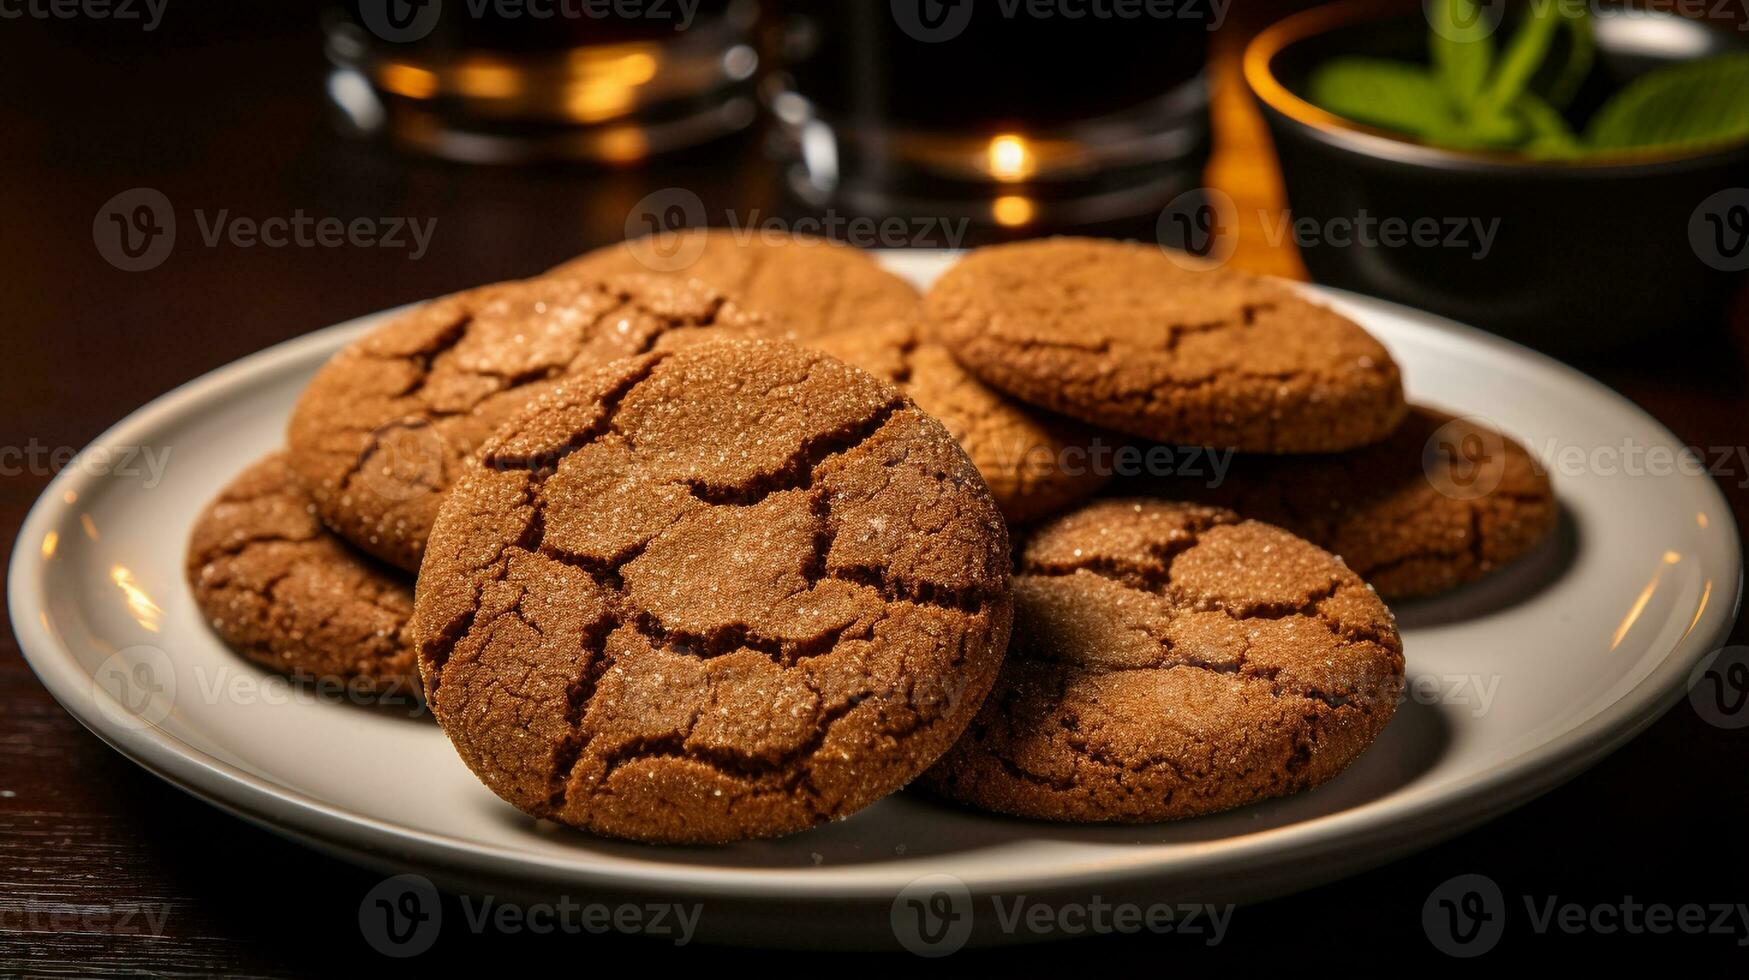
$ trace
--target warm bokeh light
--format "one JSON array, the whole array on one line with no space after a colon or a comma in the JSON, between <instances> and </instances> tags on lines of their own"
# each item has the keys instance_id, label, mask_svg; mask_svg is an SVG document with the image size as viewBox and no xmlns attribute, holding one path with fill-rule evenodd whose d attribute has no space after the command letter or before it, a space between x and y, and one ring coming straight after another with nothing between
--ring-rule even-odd
<instances>
[{"instance_id":1,"label":"warm bokeh light","mask_svg":"<svg viewBox=\"0 0 1749 980\"><path fill-rule=\"evenodd\" d=\"M625 164L637 162L647 157L649 153L648 139L642 131L634 125L621 125L601 133L596 154L605 162L617 164Z\"/></svg>"},{"instance_id":2,"label":"warm bokeh light","mask_svg":"<svg viewBox=\"0 0 1749 980\"><path fill-rule=\"evenodd\" d=\"M991 139L987 153L987 166L992 176L999 181L1021 181L1032 175L1036 166L1033 153L1026 140L1018 135L1004 134Z\"/></svg>"},{"instance_id":3,"label":"warm bokeh light","mask_svg":"<svg viewBox=\"0 0 1749 980\"><path fill-rule=\"evenodd\" d=\"M1014 227L1026 225L1033 220L1036 210L1032 201L1028 197L1017 195L1006 195L996 199L992 205L992 216L997 223L1006 227Z\"/></svg>"},{"instance_id":4,"label":"warm bokeh light","mask_svg":"<svg viewBox=\"0 0 1749 980\"><path fill-rule=\"evenodd\" d=\"M382 66L378 72L378 84L385 90L408 98L421 99L431 98L437 94L439 86L438 76L430 70L404 64L390 63Z\"/></svg>"},{"instance_id":5,"label":"warm bokeh light","mask_svg":"<svg viewBox=\"0 0 1749 980\"><path fill-rule=\"evenodd\" d=\"M473 98L497 99L515 97L523 92L524 73L515 66L489 59L477 58L464 62L457 67L454 78L454 87L459 94Z\"/></svg>"}]
</instances>

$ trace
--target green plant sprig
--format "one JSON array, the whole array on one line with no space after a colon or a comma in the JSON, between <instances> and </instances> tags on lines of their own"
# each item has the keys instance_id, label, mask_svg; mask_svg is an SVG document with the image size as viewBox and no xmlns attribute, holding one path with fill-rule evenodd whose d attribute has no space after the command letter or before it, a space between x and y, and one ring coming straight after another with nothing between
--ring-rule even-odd
<instances>
[{"instance_id":1,"label":"green plant sprig","mask_svg":"<svg viewBox=\"0 0 1749 980\"><path fill-rule=\"evenodd\" d=\"M1429 6L1431 66L1358 56L1333 59L1316 69L1309 80L1309 100L1330 112L1446 148L1521 152L1532 157L1571 158L1618 152L1698 147L1749 138L1749 52L1682 62L1649 72L1615 92L1579 133L1563 113L1594 67L1596 47L1590 15L1579 5L1551 0L1532 0L1530 11L1502 48L1496 45L1494 29L1474 0L1439 0Z\"/></svg>"}]
</instances>

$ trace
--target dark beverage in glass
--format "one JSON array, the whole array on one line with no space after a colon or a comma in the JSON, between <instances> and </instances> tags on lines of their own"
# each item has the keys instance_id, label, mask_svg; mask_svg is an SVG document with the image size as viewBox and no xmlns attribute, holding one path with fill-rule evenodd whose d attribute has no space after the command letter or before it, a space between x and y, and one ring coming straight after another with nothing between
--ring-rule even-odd
<instances>
[{"instance_id":1,"label":"dark beverage in glass","mask_svg":"<svg viewBox=\"0 0 1749 980\"><path fill-rule=\"evenodd\" d=\"M544 158L579 158L626 164L746 127L756 115L753 78L760 61L753 42L759 14L758 0L358 0L333 9L327 23L330 98L353 129L386 134L402 145L456 159L495 163Z\"/></svg>"},{"instance_id":2,"label":"dark beverage in glass","mask_svg":"<svg viewBox=\"0 0 1749 980\"><path fill-rule=\"evenodd\" d=\"M784 66L766 92L791 157L790 186L811 203L873 213L960 216L1011 227L1092 223L1142 214L1199 185L1209 143L1206 51L1216 6L1207 0L786 0L781 4Z\"/></svg>"}]
</instances>

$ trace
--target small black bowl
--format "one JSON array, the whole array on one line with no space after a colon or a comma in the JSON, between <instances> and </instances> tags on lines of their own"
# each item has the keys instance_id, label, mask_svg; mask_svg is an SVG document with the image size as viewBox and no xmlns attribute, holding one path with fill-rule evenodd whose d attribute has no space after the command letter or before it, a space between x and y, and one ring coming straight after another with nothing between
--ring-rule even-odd
<instances>
[{"instance_id":1,"label":"small black bowl","mask_svg":"<svg viewBox=\"0 0 1749 980\"><path fill-rule=\"evenodd\" d=\"M1596 351L1636 340L1718 328L1749 259L1749 141L1712 148L1700 153L1634 153L1567 162L1436 148L1324 112L1301 96L1312 70L1334 56L1367 56L1426 62L1428 21L1360 1L1316 8L1276 24L1254 39L1245 55L1245 76L1272 130L1286 186L1293 224L1280 224L1298 241L1307 268L1315 280L1424 308L1545 349L1567 352ZM1598 68L1610 87L1674 61L1745 49L1741 38L1671 14L1640 14L1597 19Z\"/></svg>"}]
</instances>

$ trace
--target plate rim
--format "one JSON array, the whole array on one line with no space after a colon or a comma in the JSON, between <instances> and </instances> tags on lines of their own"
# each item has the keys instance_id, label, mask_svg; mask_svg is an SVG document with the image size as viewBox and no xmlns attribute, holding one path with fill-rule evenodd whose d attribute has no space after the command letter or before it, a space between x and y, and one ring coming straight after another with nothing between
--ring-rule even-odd
<instances>
[{"instance_id":1,"label":"plate rim","mask_svg":"<svg viewBox=\"0 0 1749 980\"><path fill-rule=\"evenodd\" d=\"M105 743L163 780L223 810L303 842L350 855L389 855L472 876L638 889L699 897L842 900L890 897L916 873L870 865L824 873L815 868L729 868L650 862L631 867L568 862L498 845L393 824L264 780L150 725L137 728L110 723L95 698L112 696L91 687L71 648L39 619L47 563L33 544L54 527L69 489L81 496L99 477L69 463L44 489L21 524L8 565L7 602L21 655L59 704ZM1702 475L1702 493L1731 538L1717 580L1733 583L1731 600L1706 607L1645 677L1576 725L1488 770L1457 780L1416 805L1382 800L1216 843L1219 853L1140 860L1124 853L1063 863L1047 873L989 872L960 877L974 893L1075 888L1086 883L1125 883L1187 870L1232 873L1336 852L1361 843L1370 850L1404 852L1462 831L1538 796L1593 764L1644 730L1681 697L1683 679L1730 634L1743 598L1743 550L1734 515L1718 483ZM243 389L253 380L403 309L397 306L290 338L211 370L142 405L97 436L90 445L108 445L170 422L213 397ZM1406 306L1330 287L1291 283L1311 296L1396 315L1446 341L1480 345L1566 379L1635 413L1672 444L1682 444L1661 421L1607 385L1569 365L1501 337ZM884 257L897 271L953 258L944 249Z\"/></svg>"}]
</instances>

